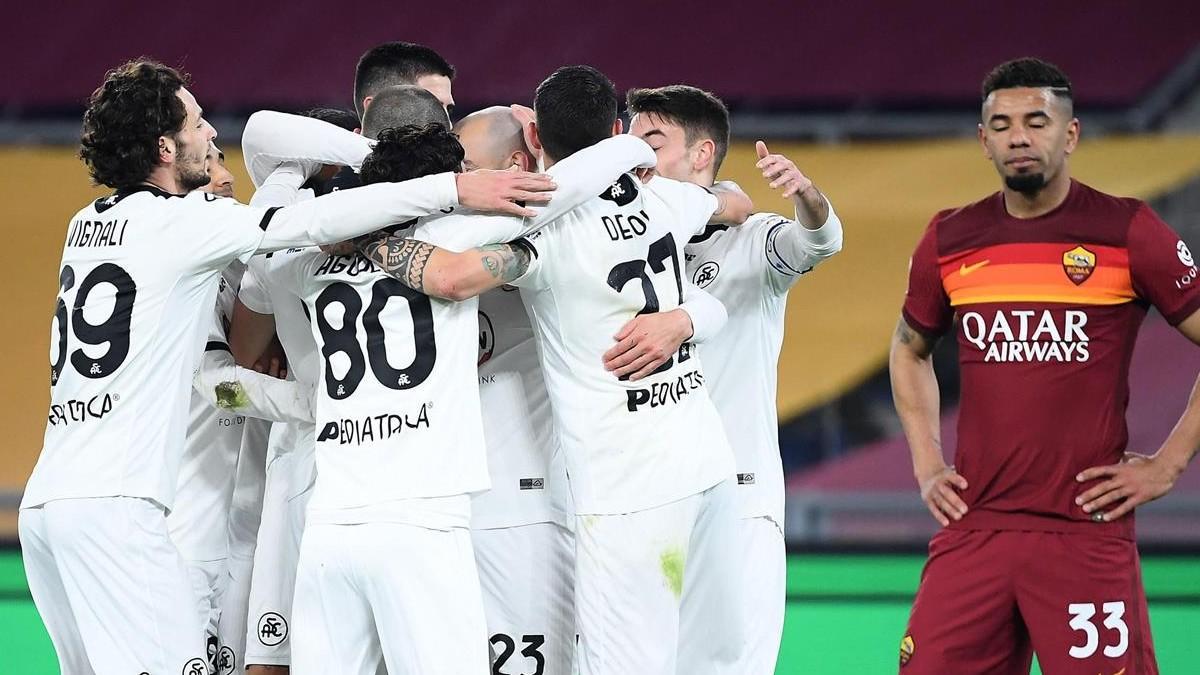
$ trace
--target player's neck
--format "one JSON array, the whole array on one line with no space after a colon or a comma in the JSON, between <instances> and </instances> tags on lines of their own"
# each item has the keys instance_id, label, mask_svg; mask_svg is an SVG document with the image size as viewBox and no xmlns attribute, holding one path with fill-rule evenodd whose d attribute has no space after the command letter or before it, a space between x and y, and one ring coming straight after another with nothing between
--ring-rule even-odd
<instances>
[{"instance_id":1,"label":"player's neck","mask_svg":"<svg viewBox=\"0 0 1200 675\"><path fill-rule=\"evenodd\" d=\"M185 192L180 185L173 172L165 167L159 166L152 170L143 183L147 184L169 193L179 195Z\"/></svg>"},{"instance_id":2,"label":"player's neck","mask_svg":"<svg viewBox=\"0 0 1200 675\"><path fill-rule=\"evenodd\" d=\"M1005 209L1010 216L1020 219L1034 218L1050 212L1059 207L1066 199L1070 191L1071 183L1069 174L1065 170L1054 176L1042 189L1035 193L1022 193L1005 186L1003 192Z\"/></svg>"}]
</instances>

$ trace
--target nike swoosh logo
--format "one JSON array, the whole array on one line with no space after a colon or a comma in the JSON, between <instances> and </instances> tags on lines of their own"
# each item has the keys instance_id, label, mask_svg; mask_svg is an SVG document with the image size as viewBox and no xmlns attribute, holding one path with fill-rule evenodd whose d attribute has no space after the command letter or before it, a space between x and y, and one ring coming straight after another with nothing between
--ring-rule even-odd
<instances>
[{"instance_id":1,"label":"nike swoosh logo","mask_svg":"<svg viewBox=\"0 0 1200 675\"><path fill-rule=\"evenodd\" d=\"M961 264L959 272L961 276L966 276L989 264L991 260L985 260L971 265Z\"/></svg>"}]
</instances>

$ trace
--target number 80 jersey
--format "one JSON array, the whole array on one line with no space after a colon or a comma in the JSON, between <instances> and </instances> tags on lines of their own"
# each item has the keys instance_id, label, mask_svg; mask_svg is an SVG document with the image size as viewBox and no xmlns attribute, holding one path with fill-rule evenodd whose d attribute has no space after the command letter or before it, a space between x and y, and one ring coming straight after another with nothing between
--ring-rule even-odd
<instances>
[{"instance_id":1,"label":"number 80 jersey","mask_svg":"<svg viewBox=\"0 0 1200 675\"><path fill-rule=\"evenodd\" d=\"M272 277L303 301L320 358L315 407L317 480L309 509L319 521L342 522L352 514L347 511L409 499L451 497L483 491L489 487L476 372L478 331L477 299L455 302L432 298L404 286L361 255L333 256L314 250L283 257L272 269Z\"/></svg>"}]
</instances>

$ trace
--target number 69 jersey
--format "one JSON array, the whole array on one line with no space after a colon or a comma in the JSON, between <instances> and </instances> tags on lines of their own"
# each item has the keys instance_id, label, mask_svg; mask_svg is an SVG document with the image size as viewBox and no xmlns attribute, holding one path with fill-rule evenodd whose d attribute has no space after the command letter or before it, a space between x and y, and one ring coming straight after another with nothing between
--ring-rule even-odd
<instances>
[{"instance_id":1,"label":"number 69 jersey","mask_svg":"<svg viewBox=\"0 0 1200 675\"><path fill-rule=\"evenodd\" d=\"M193 372L203 349L221 270L235 259L245 260L258 248L273 212L198 192L182 198L148 186L121 191L86 206L71 219L65 240L50 342L51 400L42 452L24 493L22 508L34 507L55 499L114 496L147 497L169 510L173 505L187 422Z\"/></svg>"},{"instance_id":2,"label":"number 69 jersey","mask_svg":"<svg viewBox=\"0 0 1200 675\"><path fill-rule=\"evenodd\" d=\"M577 514L618 514L656 507L706 490L734 473L733 457L718 414L708 395L700 359L688 342L653 374L638 381L621 380L603 368L602 356L614 343L614 334L635 315L671 310L683 303L683 245L706 224L719 203L705 188L657 177L644 186L630 174L624 174L609 189L527 239L538 254L526 275L517 281L537 334L537 341L555 421L555 431L563 448Z\"/></svg>"}]
</instances>

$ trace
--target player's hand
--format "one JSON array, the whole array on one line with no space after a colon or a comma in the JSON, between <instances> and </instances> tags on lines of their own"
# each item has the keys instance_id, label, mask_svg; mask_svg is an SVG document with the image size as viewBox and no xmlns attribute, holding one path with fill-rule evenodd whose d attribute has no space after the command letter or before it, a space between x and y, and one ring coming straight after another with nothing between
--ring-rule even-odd
<instances>
[{"instance_id":1,"label":"player's hand","mask_svg":"<svg viewBox=\"0 0 1200 675\"><path fill-rule=\"evenodd\" d=\"M709 223L717 223L739 225L745 222L753 212L754 207L752 200L737 183L727 180L714 183L710 190L718 199L718 208L711 218Z\"/></svg>"},{"instance_id":2,"label":"player's hand","mask_svg":"<svg viewBox=\"0 0 1200 675\"><path fill-rule=\"evenodd\" d=\"M943 466L940 470L926 477L918 477L922 499L933 516L943 526L948 526L951 520L960 520L967 512L967 507L957 492L968 488L968 484L965 478L958 474L953 466Z\"/></svg>"},{"instance_id":3,"label":"player's hand","mask_svg":"<svg viewBox=\"0 0 1200 675\"><path fill-rule=\"evenodd\" d=\"M287 379L287 365L286 356L277 336L272 338L271 342L263 353L253 365L253 370L280 379Z\"/></svg>"},{"instance_id":4,"label":"player's hand","mask_svg":"<svg viewBox=\"0 0 1200 675\"><path fill-rule=\"evenodd\" d=\"M628 321L614 337L617 343L603 355L604 367L618 377L629 376L628 380L635 381L646 377L673 356L683 342L692 336L693 328L690 316L683 309L676 309L668 312L639 315Z\"/></svg>"},{"instance_id":5,"label":"player's hand","mask_svg":"<svg viewBox=\"0 0 1200 675\"><path fill-rule=\"evenodd\" d=\"M769 181L769 187L773 189L782 189L782 197L791 198L804 192L813 187L813 182L798 169L793 161L780 154L771 154L763 141L759 140L756 144L756 150L759 160L756 165L762 172L763 177Z\"/></svg>"},{"instance_id":6,"label":"player's hand","mask_svg":"<svg viewBox=\"0 0 1200 675\"><path fill-rule=\"evenodd\" d=\"M1126 452L1120 464L1088 468L1077 475L1076 480L1081 483L1102 479L1107 479L1082 493L1074 501L1082 507L1085 513L1092 514L1093 519L1102 522L1110 522L1122 517L1138 506L1161 497L1171 490L1179 474L1155 457ZM1102 510L1119 501L1117 507L1107 511Z\"/></svg>"},{"instance_id":7,"label":"player's hand","mask_svg":"<svg viewBox=\"0 0 1200 675\"><path fill-rule=\"evenodd\" d=\"M524 217L531 217L537 214L533 211L520 205L515 202L542 204L550 202L550 192L557 188L550 175L520 171L515 166L506 171L482 170L456 174L459 203L466 207L479 211L493 212Z\"/></svg>"}]
</instances>

